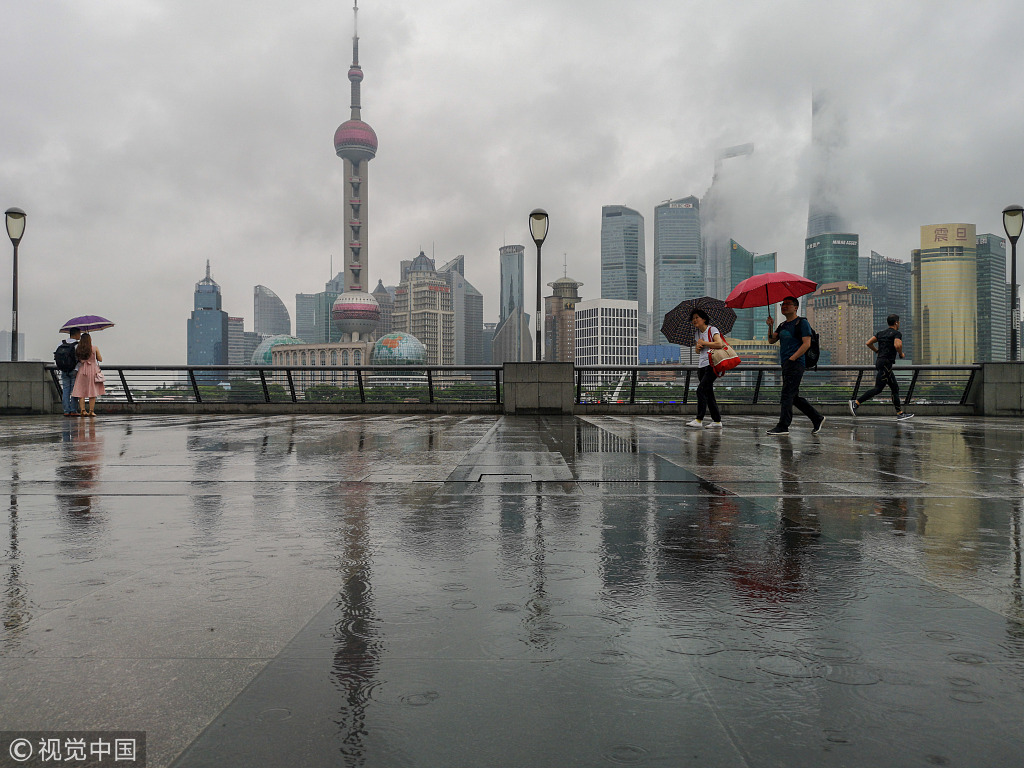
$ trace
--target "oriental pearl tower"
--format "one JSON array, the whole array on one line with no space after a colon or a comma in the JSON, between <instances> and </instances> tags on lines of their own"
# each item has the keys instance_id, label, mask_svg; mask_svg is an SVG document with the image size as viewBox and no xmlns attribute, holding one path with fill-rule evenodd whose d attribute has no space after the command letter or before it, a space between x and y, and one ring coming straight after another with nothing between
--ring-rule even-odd
<instances>
[{"instance_id":1,"label":"oriental pearl tower","mask_svg":"<svg viewBox=\"0 0 1024 768\"><path fill-rule=\"evenodd\" d=\"M355 0L354 11L353 60L347 76L351 84L351 118L340 125L335 133L334 140L336 154L344 160L344 174L347 197L345 204L346 215L344 261L344 293L337 298L332 307L332 318L339 331L350 341L371 340L380 318L380 307L376 300L366 289L368 258L367 218L368 162L375 157L378 144L376 135L371 126L361 120L360 90L363 74L358 58L358 6Z\"/></svg>"}]
</instances>

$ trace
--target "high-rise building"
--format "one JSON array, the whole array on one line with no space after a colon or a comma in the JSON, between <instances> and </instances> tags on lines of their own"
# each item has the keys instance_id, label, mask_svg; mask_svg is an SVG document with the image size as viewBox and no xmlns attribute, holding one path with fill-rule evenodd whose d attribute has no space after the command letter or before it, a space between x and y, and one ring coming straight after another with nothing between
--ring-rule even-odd
<instances>
[{"instance_id":1,"label":"high-rise building","mask_svg":"<svg viewBox=\"0 0 1024 768\"><path fill-rule=\"evenodd\" d=\"M256 285L254 289L254 330L258 333L266 335L291 335L291 330L290 316L285 305L273 291L262 285Z\"/></svg>"},{"instance_id":2,"label":"high-rise building","mask_svg":"<svg viewBox=\"0 0 1024 768\"><path fill-rule=\"evenodd\" d=\"M1007 274L1007 261L1006 242L1003 237L990 233L977 235L977 296L978 316L977 321L978 333L976 362L996 362L1009 360L1010 320L1009 303L1005 289Z\"/></svg>"},{"instance_id":3,"label":"high-rise building","mask_svg":"<svg viewBox=\"0 0 1024 768\"><path fill-rule=\"evenodd\" d=\"M871 365L874 361L874 355L865 343L874 333L872 296L868 288L853 282L835 282L819 286L815 292L804 299L805 313L812 326L819 335L823 364L842 365Z\"/></svg>"},{"instance_id":4,"label":"high-rise building","mask_svg":"<svg viewBox=\"0 0 1024 768\"><path fill-rule=\"evenodd\" d=\"M427 365L452 365L455 361L455 325L451 291L444 277L437 273L433 262L422 251L413 261L396 293L393 320L394 330L409 333L418 339L427 349Z\"/></svg>"},{"instance_id":5,"label":"high-rise building","mask_svg":"<svg viewBox=\"0 0 1024 768\"><path fill-rule=\"evenodd\" d=\"M499 248L500 270L500 288L499 320L504 320L517 307L524 308L524 245L507 245Z\"/></svg>"},{"instance_id":6,"label":"high-rise building","mask_svg":"<svg viewBox=\"0 0 1024 768\"><path fill-rule=\"evenodd\" d=\"M494 340L497 323L484 323L480 336L481 356L481 364L486 365L492 365L493 363L492 345Z\"/></svg>"},{"instance_id":7,"label":"high-rise building","mask_svg":"<svg viewBox=\"0 0 1024 768\"><path fill-rule=\"evenodd\" d=\"M545 314L544 331L545 343L544 360L551 362L573 362L575 358L575 307L581 300L578 289L583 284L565 276L548 284L552 289L552 295L545 298Z\"/></svg>"},{"instance_id":8,"label":"high-rise building","mask_svg":"<svg viewBox=\"0 0 1024 768\"><path fill-rule=\"evenodd\" d=\"M381 309L380 322L377 329L378 336L383 336L392 332L393 324L393 316L394 302L391 294L383 284L382 280L378 280L378 285L372 293Z\"/></svg>"},{"instance_id":9,"label":"high-rise building","mask_svg":"<svg viewBox=\"0 0 1024 768\"><path fill-rule=\"evenodd\" d=\"M977 327L977 249L976 228L974 224L951 223L921 226L921 248L912 252L912 270L914 362L923 365L970 364L976 361Z\"/></svg>"},{"instance_id":10,"label":"high-rise building","mask_svg":"<svg viewBox=\"0 0 1024 768\"><path fill-rule=\"evenodd\" d=\"M638 347L637 327L637 302L633 301L601 299L593 299L579 302L575 307L576 318L575 361L577 365L613 365L632 366L637 365Z\"/></svg>"},{"instance_id":11,"label":"high-rise building","mask_svg":"<svg viewBox=\"0 0 1024 768\"><path fill-rule=\"evenodd\" d=\"M803 275L819 285L836 282L857 282L859 274L859 235L851 233L824 233L805 239L805 259Z\"/></svg>"},{"instance_id":12,"label":"high-rise building","mask_svg":"<svg viewBox=\"0 0 1024 768\"><path fill-rule=\"evenodd\" d=\"M602 206L601 249L601 298L638 301L640 325L639 333L641 339L647 339L647 277L645 261L645 241L644 218L638 211L619 205Z\"/></svg>"},{"instance_id":13,"label":"high-rise building","mask_svg":"<svg viewBox=\"0 0 1024 768\"><path fill-rule=\"evenodd\" d=\"M870 257L859 257L859 283L868 287L872 297L873 311L873 330L878 331L887 327L887 317L894 314L900 316L903 350L908 359L913 358L913 320L911 314L911 263L885 257L872 250Z\"/></svg>"},{"instance_id":14,"label":"high-rise building","mask_svg":"<svg viewBox=\"0 0 1024 768\"><path fill-rule=\"evenodd\" d=\"M654 327L653 342L658 343L668 342L660 330L666 313L683 300L703 296L704 284L702 256L703 251L700 216L700 202L695 196L668 201L655 207L653 299L652 303Z\"/></svg>"},{"instance_id":15,"label":"high-rise building","mask_svg":"<svg viewBox=\"0 0 1024 768\"><path fill-rule=\"evenodd\" d=\"M316 310L315 312L317 294L300 293L295 295L295 336L308 343L313 343L317 342L315 320Z\"/></svg>"},{"instance_id":16,"label":"high-rise building","mask_svg":"<svg viewBox=\"0 0 1024 768\"><path fill-rule=\"evenodd\" d=\"M840 105L824 91L816 90L812 96L811 187L808 215L807 238L810 239L824 234L845 232L848 227L840 212L841 180L838 168L846 144L844 115ZM840 278L836 280L855 280L856 276Z\"/></svg>"},{"instance_id":17,"label":"high-rise building","mask_svg":"<svg viewBox=\"0 0 1024 768\"><path fill-rule=\"evenodd\" d=\"M205 277L195 284L194 301L194 308L187 322L187 365L226 365L228 361L229 340L228 329L228 314L221 309L222 298L220 286L211 278L210 262L207 261ZM207 379L219 380L220 376L203 376Z\"/></svg>"},{"instance_id":18,"label":"high-rise building","mask_svg":"<svg viewBox=\"0 0 1024 768\"><path fill-rule=\"evenodd\" d=\"M712 183L702 199L700 208L701 228L704 244L704 294L724 300L736 283L732 281L732 260L733 252L730 244L740 224L741 211L737 199L744 183L749 180L743 178L741 170L748 166L746 162L737 158L748 158L754 153L754 145L750 143L723 149L716 155ZM738 159L733 164L724 161Z\"/></svg>"},{"instance_id":19,"label":"high-rise building","mask_svg":"<svg viewBox=\"0 0 1024 768\"><path fill-rule=\"evenodd\" d=\"M246 365L249 361L244 358L244 318L240 317L228 317L228 365Z\"/></svg>"},{"instance_id":20,"label":"high-rise building","mask_svg":"<svg viewBox=\"0 0 1024 768\"><path fill-rule=\"evenodd\" d=\"M451 290L455 333L455 365L478 364L470 361L480 359L479 342L479 334L482 329L483 307L483 296L464 276L465 255L459 255L438 269L438 274L443 277Z\"/></svg>"},{"instance_id":21,"label":"high-rise building","mask_svg":"<svg viewBox=\"0 0 1024 768\"><path fill-rule=\"evenodd\" d=\"M732 255L729 261L731 270L729 280L732 286L757 274L763 274L776 271L776 253L762 254L754 254L730 238L728 247ZM737 339L750 340L767 337L767 326L763 320L770 309L735 309L737 317L735 324L728 336Z\"/></svg>"},{"instance_id":22,"label":"high-rise building","mask_svg":"<svg viewBox=\"0 0 1024 768\"><path fill-rule=\"evenodd\" d=\"M467 281L466 285L465 308L465 361L467 365L479 365L484 364L483 326L484 306L483 294Z\"/></svg>"}]
</instances>

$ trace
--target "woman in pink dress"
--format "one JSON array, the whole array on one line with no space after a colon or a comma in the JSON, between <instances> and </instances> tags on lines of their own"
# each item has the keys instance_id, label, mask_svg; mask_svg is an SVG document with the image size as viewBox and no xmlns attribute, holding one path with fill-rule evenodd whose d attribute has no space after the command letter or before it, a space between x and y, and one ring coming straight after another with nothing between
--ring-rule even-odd
<instances>
[{"instance_id":1,"label":"woman in pink dress","mask_svg":"<svg viewBox=\"0 0 1024 768\"><path fill-rule=\"evenodd\" d=\"M98 363L103 361L98 348L94 347L89 333L83 333L76 349L76 356L79 361L75 383L71 395L79 400L80 416L95 417L95 406L99 396L105 394L105 389ZM86 409L86 400L90 400L88 411Z\"/></svg>"}]
</instances>

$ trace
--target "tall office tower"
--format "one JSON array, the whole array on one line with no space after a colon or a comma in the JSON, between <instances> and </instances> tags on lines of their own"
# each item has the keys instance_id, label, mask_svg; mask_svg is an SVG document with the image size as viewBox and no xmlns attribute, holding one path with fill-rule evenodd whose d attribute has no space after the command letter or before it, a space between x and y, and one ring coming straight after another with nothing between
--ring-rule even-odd
<instances>
[{"instance_id":1,"label":"tall office tower","mask_svg":"<svg viewBox=\"0 0 1024 768\"><path fill-rule=\"evenodd\" d=\"M996 362L1009 360L1010 321L1009 302L1006 295L1007 262L1006 243L1003 237L990 233L977 235L977 289L978 323L977 356L975 362Z\"/></svg>"},{"instance_id":2,"label":"tall office tower","mask_svg":"<svg viewBox=\"0 0 1024 768\"><path fill-rule=\"evenodd\" d=\"M762 254L758 255L744 248L730 238L729 249L732 254L729 260L730 266L729 280L732 286L755 275L776 271L776 253ZM727 334L729 338L748 340L767 338L767 326L763 321L770 309L735 309L737 319L731 332Z\"/></svg>"},{"instance_id":3,"label":"tall office tower","mask_svg":"<svg viewBox=\"0 0 1024 768\"><path fill-rule=\"evenodd\" d=\"M481 351L482 359L481 364L486 365L493 365L492 349L497 323L484 323L480 338Z\"/></svg>"},{"instance_id":4,"label":"tall office tower","mask_svg":"<svg viewBox=\"0 0 1024 768\"><path fill-rule=\"evenodd\" d=\"M575 358L575 307L581 300L578 290L582 283L565 276L547 284L552 288L552 295L545 298L545 315L544 332L545 344L544 360L554 362L573 362Z\"/></svg>"},{"instance_id":5,"label":"tall office tower","mask_svg":"<svg viewBox=\"0 0 1024 768\"><path fill-rule=\"evenodd\" d=\"M392 296L383 284L382 280L378 280L378 286L373 290L372 294L377 301L381 311L380 318L380 322L377 329L378 336L383 336L392 332L393 324L393 314L394 304Z\"/></svg>"},{"instance_id":6,"label":"tall office tower","mask_svg":"<svg viewBox=\"0 0 1024 768\"><path fill-rule=\"evenodd\" d=\"M244 358L244 318L240 317L228 317L228 365L246 365L249 361Z\"/></svg>"},{"instance_id":7,"label":"tall office tower","mask_svg":"<svg viewBox=\"0 0 1024 768\"><path fill-rule=\"evenodd\" d=\"M455 328L455 364L474 364L471 359L479 359L479 333L482 329L483 296L464 277L464 255L459 255L438 269L438 274L443 277L452 293L452 300Z\"/></svg>"},{"instance_id":8,"label":"tall office tower","mask_svg":"<svg viewBox=\"0 0 1024 768\"><path fill-rule=\"evenodd\" d=\"M667 343L666 339L660 330L666 313L684 299L696 298L704 294L704 284L702 254L703 250L700 215L700 202L695 196L668 201L655 207L653 298L654 343Z\"/></svg>"},{"instance_id":9,"label":"tall office tower","mask_svg":"<svg viewBox=\"0 0 1024 768\"><path fill-rule=\"evenodd\" d=\"M205 277L195 285L194 300L194 308L187 322L187 365L226 365L228 361L228 314L221 309L222 298L220 286L212 279L208 259ZM208 380L219 380L222 376L216 374L202 377Z\"/></svg>"},{"instance_id":10,"label":"tall office tower","mask_svg":"<svg viewBox=\"0 0 1024 768\"><path fill-rule=\"evenodd\" d=\"M259 345L263 341L264 337L252 331L245 331L243 334L243 364L247 365L253 363L253 358Z\"/></svg>"},{"instance_id":11,"label":"tall office tower","mask_svg":"<svg viewBox=\"0 0 1024 768\"><path fill-rule=\"evenodd\" d=\"M524 245L507 245L499 248L501 291L500 289L499 321L507 318L514 307L522 308L524 304Z\"/></svg>"},{"instance_id":12,"label":"tall office tower","mask_svg":"<svg viewBox=\"0 0 1024 768\"><path fill-rule=\"evenodd\" d=\"M820 285L835 282L857 282L859 275L859 235L851 233L828 233L806 238L805 243L805 251L804 276Z\"/></svg>"},{"instance_id":13,"label":"tall office tower","mask_svg":"<svg viewBox=\"0 0 1024 768\"><path fill-rule=\"evenodd\" d=\"M409 333L418 339L427 349L427 365L453 365L455 355L455 333L451 291L444 278L436 272L433 262L422 251L413 261L396 293L393 320L393 330Z\"/></svg>"},{"instance_id":14,"label":"tall office tower","mask_svg":"<svg viewBox=\"0 0 1024 768\"><path fill-rule=\"evenodd\" d=\"M974 224L951 223L921 226L921 248L912 252L912 270L914 362L921 365L970 364L976 362L977 328L977 251L976 228Z\"/></svg>"},{"instance_id":15,"label":"tall office tower","mask_svg":"<svg viewBox=\"0 0 1024 768\"><path fill-rule=\"evenodd\" d=\"M639 334L641 339L647 340L647 278L645 260L645 240L644 217L637 211L621 205L602 206L601 249L601 298L638 301L640 325Z\"/></svg>"},{"instance_id":16,"label":"tall office tower","mask_svg":"<svg viewBox=\"0 0 1024 768\"><path fill-rule=\"evenodd\" d=\"M874 333L872 297L868 288L852 282L836 282L819 286L815 292L803 300L806 316L820 337L823 364L844 365L869 365L873 363L873 354L865 343Z\"/></svg>"},{"instance_id":17,"label":"tall office tower","mask_svg":"<svg viewBox=\"0 0 1024 768\"><path fill-rule=\"evenodd\" d=\"M638 357L637 318L637 301L594 299L579 302L575 307L575 324L576 328L575 347L575 361L577 365L616 365L629 366L636 365ZM615 373L613 378L618 379L621 374ZM598 374L595 380L605 376Z\"/></svg>"},{"instance_id":18,"label":"tall office tower","mask_svg":"<svg viewBox=\"0 0 1024 768\"><path fill-rule=\"evenodd\" d=\"M254 330L258 333L269 335L291 335L290 317L286 307L280 298L271 289L258 284L254 289Z\"/></svg>"},{"instance_id":19,"label":"tall office tower","mask_svg":"<svg viewBox=\"0 0 1024 768\"><path fill-rule=\"evenodd\" d=\"M750 143L723 149L716 155L712 182L701 201L700 214L705 253L704 268L704 294L724 300L733 287L731 261L733 254L730 244L741 224L740 195L743 186L750 181L743 177L742 170L747 164L742 161L726 164L726 160L750 157L754 151L754 145Z\"/></svg>"},{"instance_id":20,"label":"tall office tower","mask_svg":"<svg viewBox=\"0 0 1024 768\"><path fill-rule=\"evenodd\" d=\"M845 121L841 106L824 91L818 90L812 94L811 179L807 232L808 239L824 234L844 232L849 228L840 213L840 193L841 185L839 165L845 146Z\"/></svg>"},{"instance_id":21,"label":"tall office tower","mask_svg":"<svg viewBox=\"0 0 1024 768\"><path fill-rule=\"evenodd\" d=\"M317 343L315 327L315 311L317 294L300 293L295 295L295 336L308 343Z\"/></svg>"},{"instance_id":22,"label":"tall office tower","mask_svg":"<svg viewBox=\"0 0 1024 768\"><path fill-rule=\"evenodd\" d=\"M873 330L878 331L886 327L888 315L899 314L904 353L909 360L913 355L913 321L911 315L911 263L885 257L872 250L870 257L859 257L859 283L868 287L872 297L873 311Z\"/></svg>"}]
</instances>

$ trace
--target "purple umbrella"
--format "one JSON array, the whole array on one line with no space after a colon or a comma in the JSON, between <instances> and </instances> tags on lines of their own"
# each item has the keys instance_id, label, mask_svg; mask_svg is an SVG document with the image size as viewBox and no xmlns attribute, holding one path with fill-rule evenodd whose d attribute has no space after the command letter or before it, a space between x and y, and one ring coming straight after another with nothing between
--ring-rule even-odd
<instances>
[{"instance_id":1,"label":"purple umbrella","mask_svg":"<svg viewBox=\"0 0 1024 768\"><path fill-rule=\"evenodd\" d=\"M60 330L61 333L68 332L73 328L77 328L84 332L93 332L106 329L114 326L114 323L102 317L93 315L87 315L73 318L67 321Z\"/></svg>"}]
</instances>

